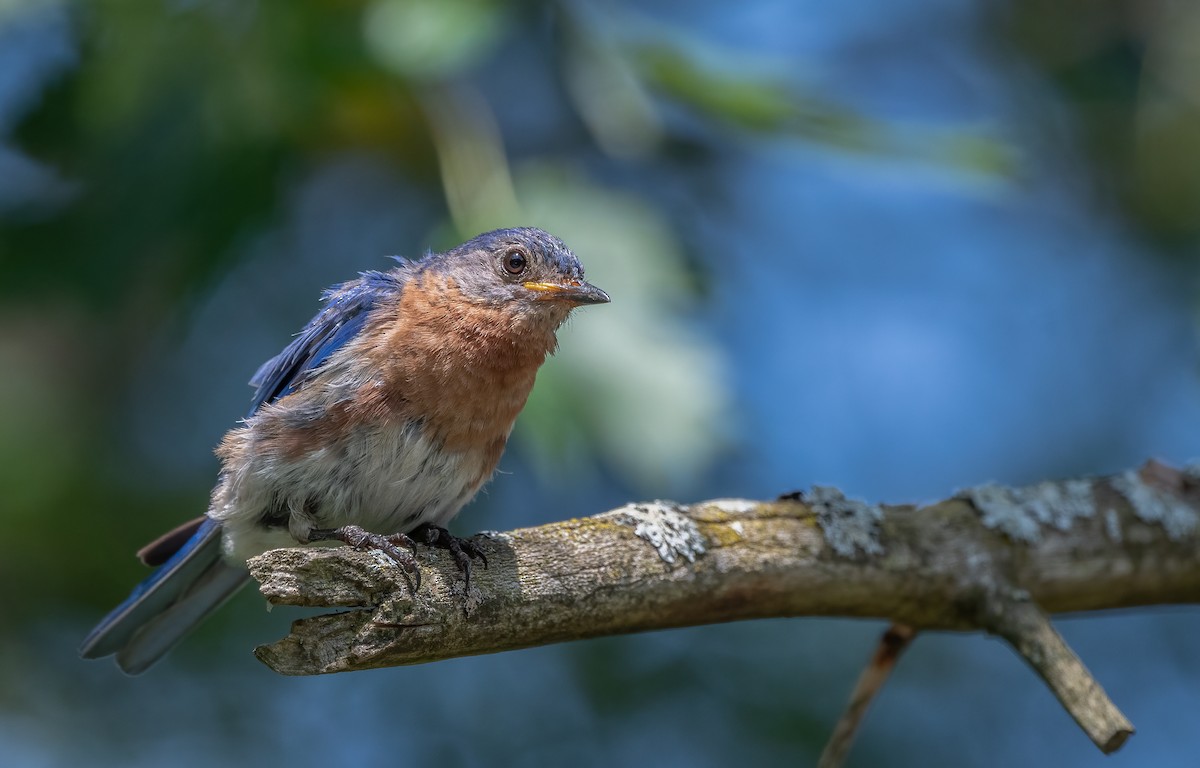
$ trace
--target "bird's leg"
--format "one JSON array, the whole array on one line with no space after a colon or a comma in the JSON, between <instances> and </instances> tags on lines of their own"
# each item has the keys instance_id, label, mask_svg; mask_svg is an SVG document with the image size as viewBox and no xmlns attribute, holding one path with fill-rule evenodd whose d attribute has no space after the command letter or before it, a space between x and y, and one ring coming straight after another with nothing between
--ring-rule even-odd
<instances>
[{"instance_id":1,"label":"bird's leg","mask_svg":"<svg viewBox=\"0 0 1200 768\"><path fill-rule=\"evenodd\" d=\"M411 531L412 538L429 546L449 550L459 568L463 572L465 580L465 590L469 594L471 577L472 559L477 558L481 560L485 569L487 568L487 560L481 548L471 540L454 536L445 528L427 523L423 523Z\"/></svg>"},{"instance_id":2,"label":"bird's leg","mask_svg":"<svg viewBox=\"0 0 1200 768\"><path fill-rule=\"evenodd\" d=\"M318 541L340 541L358 550L375 549L382 551L394 560L400 568L410 589L414 593L420 587L421 579L420 571L415 559L416 545L412 538L403 533L388 535L373 533L355 525L347 525L332 529L313 529L309 531L306 544ZM402 550L401 546L408 547L410 551Z\"/></svg>"}]
</instances>

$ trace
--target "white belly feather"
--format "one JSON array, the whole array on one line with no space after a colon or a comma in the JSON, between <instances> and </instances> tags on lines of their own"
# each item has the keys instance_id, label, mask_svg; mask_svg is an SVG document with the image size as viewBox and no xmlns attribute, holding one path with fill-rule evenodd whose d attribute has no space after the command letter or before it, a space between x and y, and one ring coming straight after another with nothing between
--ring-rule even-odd
<instances>
[{"instance_id":1,"label":"white belly feather","mask_svg":"<svg viewBox=\"0 0 1200 768\"><path fill-rule=\"evenodd\" d=\"M371 532L386 534L409 531L423 523L445 525L483 484L486 458L481 453L440 451L412 425L406 428L360 427L333 444L288 460L275 454L247 451L248 459L227 470L214 492L209 516L223 522L225 556L241 561L267 550L302 543L312 528L334 528L353 523ZM277 518L271 526L265 520L282 510L287 516L286 527ZM254 441L251 429L246 439Z\"/></svg>"}]
</instances>

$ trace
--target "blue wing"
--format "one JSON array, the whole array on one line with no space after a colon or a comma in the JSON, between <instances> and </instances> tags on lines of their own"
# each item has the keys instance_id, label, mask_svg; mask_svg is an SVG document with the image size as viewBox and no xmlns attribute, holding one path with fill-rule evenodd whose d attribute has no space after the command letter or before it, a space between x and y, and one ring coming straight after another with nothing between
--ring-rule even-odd
<instances>
[{"instance_id":1,"label":"blue wing","mask_svg":"<svg viewBox=\"0 0 1200 768\"><path fill-rule=\"evenodd\" d=\"M239 590L250 577L244 567L227 563L221 556L221 523L206 517L196 523L174 531L143 550L143 559L164 564L134 589L133 593L99 623L83 642L79 654L88 659L115 654L119 666L130 675L144 671L187 634L199 622ZM286 348L260 368L250 383L256 387L251 415L264 404L284 396L301 386L309 374L319 368L334 352L361 331L372 309L385 298L402 291L405 273L364 272L360 278L332 288L323 295L326 305Z\"/></svg>"},{"instance_id":2,"label":"blue wing","mask_svg":"<svg viewBox=\"0 0 1200 768\"><path fill-rule=\"evenodd\" d=\"M288 395L304 382L309 373L316 370L337 350L361 331L371 310L385 297L397 294L403 287L402 277L396 273L369 271L362 273L360 278L331 288L322 295L327 304L305 327L283 351L263 364L249 382L256 388L248 415L253 415L262 405Z\"/></svg>"}]
</instances>

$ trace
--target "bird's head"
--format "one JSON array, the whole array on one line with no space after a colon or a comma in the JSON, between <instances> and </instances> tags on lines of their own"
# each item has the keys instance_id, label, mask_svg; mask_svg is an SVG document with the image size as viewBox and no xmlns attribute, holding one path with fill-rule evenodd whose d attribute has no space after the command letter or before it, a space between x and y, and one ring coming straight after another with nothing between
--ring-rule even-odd
<instances>
[{"instance_id":1,"label":"bird's head","mask_svg":"<svg viewBox=\"0 0 1200 768\"><path fill-rule=\"evenodd\" d=\"M582 264L560 239L537 228L514 228L485 233L447 252L437 259L439 270L452 280L462 296L470 302L507 310L517 316L545 319L557 326L575 306L608 303L611 299L604 291L585 281Z\"/></svg>"}]
</instances>

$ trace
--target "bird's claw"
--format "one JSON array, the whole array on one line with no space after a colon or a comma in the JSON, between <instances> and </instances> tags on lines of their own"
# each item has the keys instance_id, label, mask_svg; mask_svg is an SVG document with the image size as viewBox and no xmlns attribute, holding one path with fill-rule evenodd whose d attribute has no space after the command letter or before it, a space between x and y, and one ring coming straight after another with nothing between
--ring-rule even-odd
<instances>
[{"instance_id":1,"label":"bird's claw","mask_svg":"<svg viewBox=\"0 0 1200 768\"><path fill-rule=\"evenodd\" d=\"M356 525L348 525L333 529L314 529L309 533L308 541L334 540L342 542L358 550L375 549L389 556L399 567L411 592L415 593L421 586L421 573L416 561L416 542L404 533L385 535L370 532ZM408 547L407 551L399 547Z\"/></svg>"},{"instance_id":2,"label":"bird's claw","mask_svg":"<svg viewBox=\"0 0 1200 768\"><path fill-rule=\"evenodd\" d=\"M465 593L470 594L472 560L477 558L482 562L484 569L488 567L487 559L481 548L471 539L456 537L445 528L426 523L419 526L411 532L412 538L416 539L429 546L448 550L453 557L460 571L464 574L465 584Z\"/></svg>"},{"instance_id":3,"label":"bird's claw","mask_svg":"<svg viewBox=\"0 0 1200 768\"><path fill-rule=\"evenodd\" d=\"M481 548L473 540L454 536L447 529L429 524L422 524L413 530L411 534L399 533L388 535L373 533L355 525L348 525L333 529L315 529L309 532L308 542L327 540L340 541L358 550L375 549L389 556L400 568L411 591L415 593L421 583L421 575L416 560L416 545L418 541L428 546L448 550L465 578L465 590L469 595L471 582L472 559L479 559L486 570L488 566L487 558Z\"/></svg>"}]
</instances>

